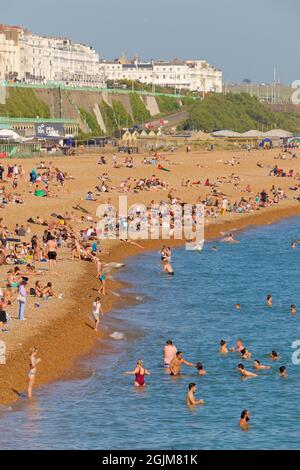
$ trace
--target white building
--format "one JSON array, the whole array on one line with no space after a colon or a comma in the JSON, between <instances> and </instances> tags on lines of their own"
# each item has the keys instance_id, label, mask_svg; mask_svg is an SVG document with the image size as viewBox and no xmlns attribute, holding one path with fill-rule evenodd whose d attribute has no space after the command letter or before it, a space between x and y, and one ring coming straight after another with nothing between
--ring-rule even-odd
<instances>
[{"instance_id":1,"label":"white building","mask_svg":"<svg viewBox=\"0 0 300 470\"><path fill-rule=\"evenodd\" d=\"M113 81L125 79L132 80L151 85L155 88L155 86L170 87L177 89L188 89L192 91L205 92L222 92L222 72L208 64L206 61L164 62L153 62L146 63L128 63L122 64L118 62L101 62L100 68L105 77L105 81L111 80Z\"/></svg>"},{"instance_id":2,"label":"white building","mask_svg":"<svg viewBox=\"0 0 300 470\"><path fill-rule=\"evenodd\" d=\"M0 71L2 79L16 78L27 83L37 83L60 82L66 85L75 86L87 86L104 87L103 77L100 73L99 68L99 56L92 47L79 43L75 43L68 39L62 38L54 38L35 35L29 31L20 27L0 26L0 65Z\"/></svg>"},{"instance_id":3,"label":"white building","mask_svg":"<svg viewBox=\"0 0 300 470\"><path fill-rule=\"evenodd\" d=\"M83 44L77 43L65 38L55 38L36 35L21 27L0 25L0 79L17 79L24 82L38 84L44 84L53 82L73 86L105 87L107 80L114 81L124 79L137 81L152 85L155 91L155 86L170 87L177 89L187 89L198 92L222 92L222 72L210 65L205 61L194 60L182 62L175 60L173 62L155 61L143 63L137 60L132 63L127 63L123 60L112 62L99 62L99 56L93 48Z\"/></svg>"},{"instance_id":4,"label":"white building","mask_svg":"<svg viewBox=\"0 0 300 470\"><path fill-rule=\"evenodd\" d=\"M7 80L16 78L20 73L20 59L19 36L19 28L10 26L0 25L0 80Z\"/></svg>"}]
</instances>

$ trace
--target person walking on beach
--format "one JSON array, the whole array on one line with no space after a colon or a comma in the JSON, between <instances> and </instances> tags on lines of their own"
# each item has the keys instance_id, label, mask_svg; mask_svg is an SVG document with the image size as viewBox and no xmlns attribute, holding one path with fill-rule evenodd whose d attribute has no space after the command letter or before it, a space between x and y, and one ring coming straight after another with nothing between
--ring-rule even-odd
<instances>
[{"instance_id":1,"label":"person walking on beach","mask_svg":"<svg viewBox=\"0 0 300 470\"><path fill-rule=\"evenodd\" d=\"M190 383L189 386L188 392L186 396L186 403L188 406L203 405L205 403L203 399L198 400L195 398L195 394L197 390L196 384L194 383Z\"/></svg>"},{"instance_id":2,"label":"person walking on beach","mask_svg":"<svg viewBox=\"0 0 300 470\"><path fill-rule=\"evenodd\" d=\"M25 309L27 301L28 292L27 291L27 283L26 281L22 281L19 286L18 289L18 294L17 298L19 306L18 313L18 319L22 321L26 320L25 319Z\"/></svg>"},{"instance_id":3,"label":"person walking on beach","mask_svg":"<svg viewBox=\"0 0 300 470\"><path fill-rule=\"evenodd\" d=\"M164 348L163 352L164 362L164 367L169 368L172 361L176 355L177 352L177 348L176 347L171 340L168 340L165 345Z\"/></svg>"},{"instance_id":4,"label":"person walking on beach","mask_svg":"<svg viewBox=\"0 0 300 470\"><path fill-rule=\"evenodd\" d=\"M97 297L93 303L92 310L92 315L95 321L95 331L98 332L100 323L100 315L103 316L103 312L102 308L101 301L100 297Z\"/></svg>"},{"instance_id":5,"label":"person walking on beach","mask_svg":"<svg viewBox=\"0 0 300 470\"><path fill-rule=\"evenodd\" d=\"M106 280L107 278L104 270L102 269L98 278L100 282L99 293L102 295L106 295Z\"/></svg>"},{"instance_id":6,"label":"person walking on beach","mask_svg":"<svg viewBox=\"0 0 300 470\"><path fill-rule=\"evenodd\" d=\"M37 366L41 361L41 359L36 357L38 351L36 347L33 347L30 356L30 369L28 375L29 380L28 389L28 398L31 399L33 395L32 393L33 389L33 384L34 386L37 370Z\"/></svg>"},{"instance_id":7,"label":"person walking on beach","mask_svg":"<svg viewBox=\"0 0 300 470\"><path fill-rule=\"evenodd\" d=\"M131 372L126 372L127 375L135 375L135 381L134 383L135 387L144 387L145 385L145 376L149 376L150 374L150 372L146 369L143 366L143 362L142 360L138 360L137 363L135 370Z\"/></svg>"},{"instance_id":8,"label":"person walking on beach","mask_svg":"<svg viewBox=\"0 0 300 470\"><path fill-rule=\"evenodd\" d=\"M181 371L181 368L183 364L189 367L196 367L196 365L189 362L184 359L183 358L183 352L179 351L176 354L175 358L172 360L169 369L170 367L170 375L172 376L176 376L180 375Z\"/></svg>"},{"instance_id":9,"label":"person walking on beach","mask_svg":"<svg viewBox=\"0 0 300 470\"><path fill-rule=\"evenodd\" d=\"M56 264L57 254L56 249L57 251L57 244L55 239L52 235L48 240L46 245L47 249L47 254L49 261L49 270L55 273Z\"/></svg>"}]
</instances>

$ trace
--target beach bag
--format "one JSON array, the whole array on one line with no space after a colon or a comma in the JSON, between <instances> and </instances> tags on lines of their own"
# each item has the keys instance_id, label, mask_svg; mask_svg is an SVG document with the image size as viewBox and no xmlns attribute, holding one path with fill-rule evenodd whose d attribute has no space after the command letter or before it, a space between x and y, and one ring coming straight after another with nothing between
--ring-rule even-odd
<instances>
[{"instance_id":1,"label":"beach bag","mask_svg":"<svg viewBox=\"0 0 300 470\"><path fill-rule=\"evenodd\" d=\"M26 297L24 296L19 293L17 297L17 299L19 302L26 303Z\"/></svg>"}]
</instances>

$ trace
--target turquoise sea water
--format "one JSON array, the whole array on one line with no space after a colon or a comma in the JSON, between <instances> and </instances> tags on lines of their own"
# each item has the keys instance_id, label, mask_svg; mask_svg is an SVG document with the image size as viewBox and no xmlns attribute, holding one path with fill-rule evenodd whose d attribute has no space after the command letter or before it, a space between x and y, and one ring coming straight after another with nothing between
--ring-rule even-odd
<instances>
[{"instance_id":1,"label":"turquoise sea water","mask_svg":"<svg viewBox=\"0 0 300 470\"><path fill-rule=\"evenodd\" d=\"M237 235L241 243L237 245L227 245L217 242L218 252L212 252L212 243L207 243L202 253L188 252L182 249L174 251L173 258L175 277L170 278L160 274L160 259L158 253L146 253L129 260L119 277L135 283L131 291L139 297L135 306L113 312L103 322L104 337L96 347L96 354L81 361L78 367L85 372L85 378L60 381L36 390L36 398L30 403L23 399L8 409L3 407L0 411L1 449L220 449L300 449L300 365L292 365L292 343L300 337L300 245L295 251L290 248L291 241L300 238L300 219L290 219L274 225L250 229ZM257 379L241 380L235 366L241 361L236 353L221 358L218 353L219 340L226 339L232 346L240 336L254 357L273 367L271 371L260 372ZM166 339L172 339L178 348L184 351L186 358L193 362L202 361L209 374L205 377L197 377L195 369L185 368L182 377L175 379L166 374L161 366L162 349ZM124 375L124 371L133 369L138 358L142 358L146 367L152 372L145 390L135 390L132 384L132 377ZM186 385L194 380L198 387L198 396L205 399L206 405L195 410L188 409L185 404ZM236 423L243 408L248 408L252 415L250 432L241 432ZM277 363L271 363L267 354L274 349L282 356ZM288 372L288 379L280 379L278 371L280 365L286 365ZM268 292L273 294L274 307L270 309L264 305ZM289 306L296 303L299 312L294 318L290 315ZM123 340L114 340L109 335L116 331L124 334ZM237 301L243 305L239 312L233 307ZM252 361L245 366L252 371Z\"/></svg>"}]
</instances>

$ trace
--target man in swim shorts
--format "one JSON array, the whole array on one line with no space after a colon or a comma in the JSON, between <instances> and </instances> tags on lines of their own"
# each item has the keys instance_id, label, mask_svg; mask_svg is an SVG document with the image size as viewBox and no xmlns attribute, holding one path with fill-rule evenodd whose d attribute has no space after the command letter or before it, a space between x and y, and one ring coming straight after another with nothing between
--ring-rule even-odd
<instances>
[{"instance_id":1,"label":"man in swim shorts","mask_svg":"<svg viewBox=\"0 0 300 470\"><path fill-rule=\"evenodd\" d=\"M184 359L183 358L183 353L180 351L179 350L176 354L175 358L171 361L170 366L171 376L176 376L180 375L181 369L181 368L183 364L189 367L196 367L196 365L189 362Z\"/></svg>"}]
</instances>

